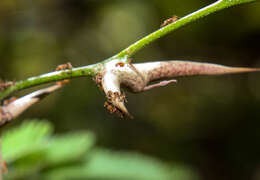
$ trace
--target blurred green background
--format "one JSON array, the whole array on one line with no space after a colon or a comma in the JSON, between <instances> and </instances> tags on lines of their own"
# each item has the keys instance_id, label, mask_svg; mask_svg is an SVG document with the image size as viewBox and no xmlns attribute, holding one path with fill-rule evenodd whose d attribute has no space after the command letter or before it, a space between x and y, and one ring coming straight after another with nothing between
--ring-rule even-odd
<instances>
[{"instance_id":1,"label":"blurred green background","mask_svg":"<svg viewBox=\"0 0 260 180\"><path fill-rule=\"evenodd\" d=\"M103 107L104 97L90 78L82 78L73 80L70 84L31 108L19 118L4 129L20 125L23 120L32 118L47 119L54 125L55 129L54 133L62 134L72 131L85 131L92 132L95 136L97 147L105 148L115 152L127 152L136 153L151 157L173 166L184 167L196 175L188 177L192 179L228 180L233 179L240 180L249 179L256 180L260 179L260 110L260 74L255 72L250 74L228 75L213 77L199 77L179 78L178 83L139 94L127 94L129 102L127 106L130 112L136 117L132 120L125 120L109 114ZM0 78L6 80L18 80L55 70L56 66L69 61L76 67L94 63L110 57L137 40L159 28L161 23L166 19L175 15L182 17L215 1L181 0L75 0L0 0ZM260 3L256 2L227 9L190 24L162 38L136 54L134 58L134 62L141 62L163 60L190 60L238 66L260 67ZM22 95L31 91L31 89L16 94Z\"/></svg>"}]
</instances>

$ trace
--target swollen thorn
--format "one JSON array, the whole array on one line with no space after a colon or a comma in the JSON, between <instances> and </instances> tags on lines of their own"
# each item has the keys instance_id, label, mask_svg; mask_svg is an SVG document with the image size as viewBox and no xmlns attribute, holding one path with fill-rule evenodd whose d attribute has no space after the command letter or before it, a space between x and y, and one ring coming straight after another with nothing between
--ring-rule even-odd
<instances>
[{"instance_id":1,"label":"swollen thorn","mask_svg":"<svg viewBox=\"0 0 260 180\"><path fill-rule=\"evenodd\" d=\"M132 59L128 59L128 65L130 68L131 69L139 76L141 77L144 82L145 80L144 76L140 73L132 63Z\"/></svg>"},{"instance_id":2,"label":"swollen thorn","mask_svg":"<svg viewBox=\"0 0 260 180\"><path fill-rule=\"evenodd\" d=\"M162 81L158 83L146 86L147 87L144 87L143 91L145 91L149 90L153 88L165 86L171 83L177 83L177 80L173 79L174 80L168 80Z\"/></svg>"}]
</instances>

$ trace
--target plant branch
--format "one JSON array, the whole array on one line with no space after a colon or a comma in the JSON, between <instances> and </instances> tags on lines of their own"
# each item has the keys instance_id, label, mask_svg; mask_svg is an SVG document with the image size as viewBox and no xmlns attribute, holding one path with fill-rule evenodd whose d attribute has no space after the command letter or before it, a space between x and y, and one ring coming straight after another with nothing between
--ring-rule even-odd
<instances>
[{"instance_id":1,"label":"plant branch","mask_svg":"<svg viewBox=\"0 0 260 180\"><path fill-rule=\"evenodd\" d=\"M2 90L0 89L0 101L15 92L21 90L43 84L61 80L65 79L69 79L77 77L90 76L94 76L100 72L102 72L105 64L113 60L117 59L123 62L127 62L127 58L132 56L147 45L160 38L181 27L198 19L220 10L239 4L252 2L257 0L220 0L216 2L184 17L146 36L128 47L111 58L110 58L99 63L82 67L69 69L70 70L65 70L54 72L49 73L19 81L12 85L7 87Z\"/></svg>"},{"instance_id":2,"label":"plant branch","mask_svg":"<svg viewBox=\"0 0 260 180\"><path fill-rule=\"evenodd\" d=\"M136 42L114 56L115 58L130 57L143 48L147 45L156 40L185 25L192 22L197 20L203 17L213 13L229 7L234 6L239 4L252 2L257 0L218 0L218 1L205 7L186 16L164 27L163 27L156 31L150 34Z\"/></svg>"},{"instance_id":3,"label":"plant branch","mask_svg":"<svg viewBox=\"0 0 260 180\"><path fill-rule=\"evenodd\" d=\"M32 77L25 80L19 81L1 91L0 92L0 101L14 92L28 88L43 84L62 80L67 79L76 78L74 77L92 76L101 71L103 65L102 64L104 63L97 63L97 64L85 66L83 67L75 68L64 70L52 72L38 76Z\"/></svg>"}]
</instances>

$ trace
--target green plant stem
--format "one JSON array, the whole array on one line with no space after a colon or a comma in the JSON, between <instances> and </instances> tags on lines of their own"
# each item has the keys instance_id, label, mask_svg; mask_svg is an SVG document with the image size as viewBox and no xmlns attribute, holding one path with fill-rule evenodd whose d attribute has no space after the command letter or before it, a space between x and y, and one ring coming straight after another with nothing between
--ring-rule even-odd
<instances>
[{"instance_id":1,"label":"green plant stem","mask_svg":"<svg viewBox=\"0 0 260 180\"><path fill-rule=\"evenodd\" d=\"M88 76L94 76L99 72L103 70L104 64L114 59L120 59L125 62L126 62L128 58L132 56L147 45L158 39L183 26L205 16L223 9L239 4L252 2L257 0L220 0L216 2L184 17L175 22L168 25L148 35L131 45L114 56L113 57L96 64L72 69L44 74L39 76L16 82L15 85L13 85L0 92L0 100L1 100L13 93L20 90L43 84L61 80L65 79L69 79L77 77Z\"/></svg>"},{"instance_id":2,"label":"green plant stem","mask_svg":"<svg viewBox=\"0 0 260 180\"><path fill-rule=\"evenodd\" d=\"M89 76L93 76L97 74L96 73L100 72L103 65L102 63L97 63L99 64L90 65L82 67L59 71L52 72L38 76L29 78L25 80L19 81L17 82L13 85L0 92L0 100L8 96L14 92L24 89L43 84L62 80L67 79L71 79L77 77Z\"/></svg>"},{"instance_id":3,"label":"green plant stem","mask_svg":"<svg viewBox=\"0 0 260 180\"><path fill-rule=\"evenodd\" d=\"M115 58L130 57L150 43L162 37L179 28L185 25L201 18L208 15L218 11L235 5L256 1L257 0L220 0L203 8L184 17L152 33L136 42L125 49L116 55Z\"/></svg>"}]
</instances>

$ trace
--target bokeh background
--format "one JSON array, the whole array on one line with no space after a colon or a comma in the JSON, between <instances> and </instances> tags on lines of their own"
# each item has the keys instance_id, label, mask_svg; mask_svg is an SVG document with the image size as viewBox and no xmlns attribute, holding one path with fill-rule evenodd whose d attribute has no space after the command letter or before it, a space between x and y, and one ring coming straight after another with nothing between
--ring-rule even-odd
<instances>
[{"instance_id":1,"label":"bokeh background","mask_svg":"<svg viewBox=\"0 0 260 180\"><path fill-rule=\"evenodd\" d=\"M56 133L65 133L70 131L87 130L95 134L97 141L97 146L116 151L134 152L153 157L169 164L187 167L196 174L196 179L226 180L233 179L240 180L249 179L256 180L260 179L260 80L260 73L248 74L179 78L178 83L139 94L133 94L127 93L128 101L127 107L134 116L134 120L126 119L121 119L108 113L103 107L104 95L96 86L90 78L82 78L73 80L69 85L44 100L30 109L8 127L18 125L25 119L32 118L47 119L54 124ZM0 78L6 80L19 80L55 70L56 66L69 61L76 67L98 62L115 54L137 40L159 28L161 23L166 19L174 15L182 17L215 1L183 0L78 0L40 0L36 1L28 0L0 0ZM141 62L163 60L190 60L236 66L260 67L260 3L256 2L227 9L190 24L166 36L146 47L134 56L134 62ZM21 95L30 92L33 88L16 94Z\"/></svg>"}]
</instances>

